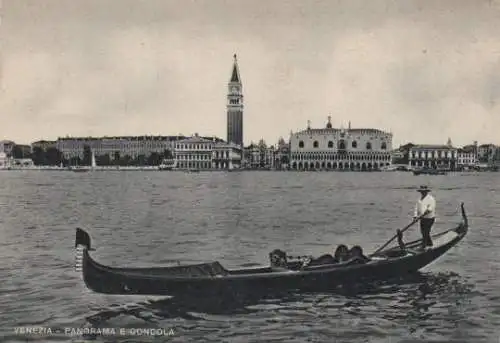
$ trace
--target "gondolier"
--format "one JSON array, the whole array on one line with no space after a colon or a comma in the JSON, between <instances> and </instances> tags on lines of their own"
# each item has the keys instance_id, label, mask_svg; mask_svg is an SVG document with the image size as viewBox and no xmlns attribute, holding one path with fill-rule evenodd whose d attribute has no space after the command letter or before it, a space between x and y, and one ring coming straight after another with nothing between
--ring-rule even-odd
<instances>
[{"instance_id":1,"label":"gondolier","mask_svg":"<svg viewBox=\"0 0 500 343\"><path fill-rule=\"evenodd\" d=\"M415 207L414 218L415 220L420 217L420 226L422 237L422 248L424 249L428 246L433 246L433 243L430 234L431 229L435 221L436 209L436 202L434 197L430 194L430 189L426 186L421 186L417 191L421 193L421 197L418 200Z\"/></svg>"}]
</instances>

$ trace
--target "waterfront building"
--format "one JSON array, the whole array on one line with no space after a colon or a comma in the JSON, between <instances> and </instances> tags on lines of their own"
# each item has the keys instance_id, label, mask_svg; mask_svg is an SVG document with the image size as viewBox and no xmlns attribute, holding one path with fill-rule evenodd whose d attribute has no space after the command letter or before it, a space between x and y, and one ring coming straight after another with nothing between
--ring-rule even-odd
<instances>
[{"instance_id":1,"label":"waterfront building","mask_svg":"<svg viewBox=\"0 0 500 343\"><path fill-rule=\"evenodd\" d=\"M0 151L0 169L19 169L33 167L33 160L29 158L14 158L8 155L7 153Z\"/></svg>"},{"instance_id":2,"label":"waterfront building","mask_svg":"<svg viewBox=\"0 0 500 343\"><path fill-rule=\"evenodd\" d=\"M477 154L476 151L473 146L465 146L465 147L458 149L457 150L457 167L472 167L478 164Z\"/></svg>"},{"instance_id":3,"label":"waterfront building","mask_svg":"<svg viewBox=\"0 0 500 343\"><path fill-rule=\"evenodd\" d=\"M0 142L0 152L1 152L5 153L7 157L11 157L17 159L29 159L29 158L31 154L31 145L17 144L13 141L9 140L3 140L1 141Z\"/></svg>"},{"instance_id":4,"label":"waterfront building","mask_svg":"<svg viewBox=\"0 0 500 343\"><path fill-rule=\"evenodd\" d=\"M311 128L309 122L306 130L290 134L290 162L292 170L377 170L384 166L391 166L392 133L372 128L351 128L350 122L347 129L332 128L331 117L328 117L328 122L325 128Z\"/></svg>"},{"instance_id":5,"label":"waterfront building","mask_svg":"<svg viewBox=\"0 0 500 343\"><path fill-rule=\"evenodd\" d=\"M424 144L412 146L409 151L409 167L414 167L438 169L455 169L457 162L457 148L454 148L449 138L446 145L428 145Z\"/></svg>"},{"instance_id":6,"label":"waterfront building","mask_svg":"<svg viewBox=\"0 0 500 343\"><path fill-rule=\"evenodd\" d=\"M251 142L249 146L245 147L243 151L243 162L242 164L245 169L256 169L260 166L259 160L259 156L258 145L253 142Z\"/></svg>"},{"instance_id":7,"label":"waterfront building","mask_svg":"<svg viewBox=\"0 0 500 343\"><path fill-rule=\"evenodd\" d=\"M474 141L473 144L466 145L461 148L466 151L473 152L475 156L476 161L478 162L479 160L478 150L479 150L478 146L478 142L476 141Z\"/></svg>"},{"instance_id":8,"label":"waterfront building","mask_svg":"<svg viewBox=\"0 0 500 343\"><path fill-rule=\"evenodd\" d=\"M392 164L401 164L403 160L404 162L405 156L405 151L400 149L395 149L391 151L391 160Z\"/></svg>"},{"instance_id":9,"label":"waterfront building","mask_svg":"<svg viewBox=\"0 0 500 343\"><path fill-rule=\"evenodd\" d=\"M243 148L243 89L236 55L235 53L231 76L228 86L227 103L227 142L236 144Z\"/></svg>"},{"instance_id":10,"label":"waterfront building","mask_svg":"<svg viewBox=\"0 0 500 343\"><path fill-rule=\"evenodd\" d=\"M6 156L11 156L14 146L16 145L14 141L6 140L1 140L0 143L0 152L2 152L6 154Z\"/></svg>"},{"instance_id":11,"label":"waterfront building","mask_svg":"<svg viewBox=\"0 0 500 343\"><path fill-rule=\"evenodd\" d=\"M0 169L6 169L10 167L11 165L11 160L4 151L0 151Z\"/></svg>"},{"instance_id":12,"label":"waterfront building","mask_svg":"<svg viewBox=\"0 0 500 343\"><path fill-rule=\"evenodd\" d=\"M274 168L278 169L279 170L285 170L289 168L290 152L290 146L289 142L285 142L285 141L281 136L278 142L277 147L274 153L274 160L275 158Z\"/></svg>"},{"instance_id":13,"label":"waterfront building","mask_svg":"<svg viewBox=\"0 0 500 343\"><path fill-rule=\"evenodd\" d=\"M192 169L207 170L230 169L236 169L241 167L242 148L234 143L227 143L215 137L211 139L204 137L200 137L197 133L193 136L177 141L174 146L174 164L177 169Z\"/></svg>"},{"instance_id":14,"label":"waterfront building","mask_svg":"<svg viewBox=\"0 0 500 343\"><path fill-rule=\"evenodd\" d=\"M212 168L216 170L221 169L229 170L242 168L241 167L243 150L241 145L234 143L220 142L215 144L213 149Z\"/></svg>"},{"instance_id":15,"label":"waterfront building","mask_svg":"<svg viewBox=\"0 0 500 343\"><path fill-rule=\"evenodd\" d=\"M497 146L495 149L495 152L492 157L490 164L496 166L496 167L500 167L500 147Z\"/></svg>"},{"instance_id":16,"label":"waterfront building","mask_svg":"<svg viewBox=\"0 0 500 343\"><path fill-rule=\"evenodd\" d=\"M493 161L497 148L494 144L483 144L478 146L477 156L480 163L490 163Z\"/></svg>"},{"instance_id":17,"label":"waterfront building","mask_svg":"<svg viewBox=\"0 0 500 343\"><path fill-rule=\"evenodd\" d=\"M177 141L174 147L174 165L180 169L199 169L204 170L212 168L212 163L213 147L216 141L200 137L196 134L192 137L190 137Z\"/></svg>"},{"instance_id":18,"label":"waterfront building","mask_svg":"<svg viewBox=\"0 0 500 343\"><path fill-rule=\"evenodd\" d=\"M65 159L77 157L83 158L85 146L87 146L94 152L95 156L109 156L110 160L115 160L127 156L133 159L142 155L147 157L153 153L162 153L165 151L172 151L174 143L179 140L185 138L185 136L115 136L111 137L106 136L102 137L69 137L59 138L56 143L57 149L61 151Z\"/></svg>"},{"instance_id":19,"label":"waterfront building","mask_svg":"<svg viewBox=\"0 0 500 343\"><path fill-rule=\"evenodd\" d=\"M245 168L252 169L267 169L274 168L275 162L275 149L272 145L268 147L264 140L261 139L258 144L252 142L249 146L244 148L244 154Z\"/></svg>"},{"instance_id":20,"label":"waterfront building","mask_svg":"<svg viewBox=\"0 0 500 343\"><path fill-rule=\"evenodd\" d=\"M13 151L13 157L19 158L22 159L29 159L29 158L31 155L31 150L32 150L30 145L20 144L16 144ZM16 151L15 155L14 152L14 151Z\"/></svg>"},{"instance_id":21,"label":"waterfront building","mask_svg":"<svg viewBox=\"0 0 500 343\"><path fill-rule=\"evenodd\" d=\"M409 162L409 155L410 149L416 144L411 143L407 143L403 145L402 145L397 149L393 150L392 155L392 164L400 165L404 164L406 168Z\"/></svg>"},{"instance_id":22,"label":"waterfront building","mask_svg":"<svg viewBox=\"0 0 500 343\"><path fill-rule=\"evenodd\" d=\"M41 140L40 141L36 141L32 143L31 144L31 153L33 153L34 148L38 148L42 150L42 151L46 151L51 148L57 148L57 141L53 141Z\"/></svg>"}]
</instances>

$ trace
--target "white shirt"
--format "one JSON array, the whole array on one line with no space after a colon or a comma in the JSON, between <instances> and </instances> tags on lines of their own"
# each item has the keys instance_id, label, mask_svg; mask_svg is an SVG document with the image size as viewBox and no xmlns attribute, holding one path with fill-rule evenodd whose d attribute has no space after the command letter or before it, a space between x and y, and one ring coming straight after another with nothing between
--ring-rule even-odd
<instances>
[{"instance_id":1,"label":"white shirt","mask_svg":"<svg viewBox=\"0 0 500 343\"><path fill-rule=\"evenodd\" d=\"M424 214L425 211L430 211L429 213L424 216L424 218L435 218L436 212L436 203L435 199L431 194L427 194L423 199L418 199L417 203L416 203L414 215L415 217L419 217Z\"/></svg>"}]
</instances>

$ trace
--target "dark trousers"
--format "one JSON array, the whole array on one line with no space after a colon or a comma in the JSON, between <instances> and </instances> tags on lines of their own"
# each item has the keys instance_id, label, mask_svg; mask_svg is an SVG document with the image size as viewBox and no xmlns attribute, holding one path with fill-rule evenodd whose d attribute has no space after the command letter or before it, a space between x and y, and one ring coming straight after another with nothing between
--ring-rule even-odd
<instances>
[{"instance_id":1,"label":"dark trousers","mask_svg":"<svg viewBox=\"0 0 500 343\"><path fill-rule=\"evenodd\" d=\"M430 234L431 229L435 221L435 218L422 218L420 222L420 227L423 240L422 244L424 247L427 246L432 246L433 244Z\"/></svg>"}]
</instances>

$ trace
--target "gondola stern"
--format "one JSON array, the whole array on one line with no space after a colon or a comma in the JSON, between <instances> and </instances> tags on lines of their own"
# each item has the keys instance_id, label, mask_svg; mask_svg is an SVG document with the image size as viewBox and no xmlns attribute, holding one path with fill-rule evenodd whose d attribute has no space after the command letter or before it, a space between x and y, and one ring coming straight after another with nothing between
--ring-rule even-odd
<instances>
[{"instance_id":1,"label":"gondola stern","mask_svg":"<svg viewBox=\"0 0 500 343\"><path fill-rule=\"evenodd\" d=\"M468 228L469 226L468 218L465 209L464 202L461 202L461 212L464 226Z\"/></svg>"},{"instance_id":2,"label":"gondola stern","mask_svg":"<svg viewBox=\"0 0 500 343\"><path fill-rule=\"evenodd\" d=\"M460 207L462 219L462 221L455 230L459 235L464 236L468 231L469 227L469 223L467 215L465 209L464 202L461 202Z\"/></svg>"}]
</instances>

